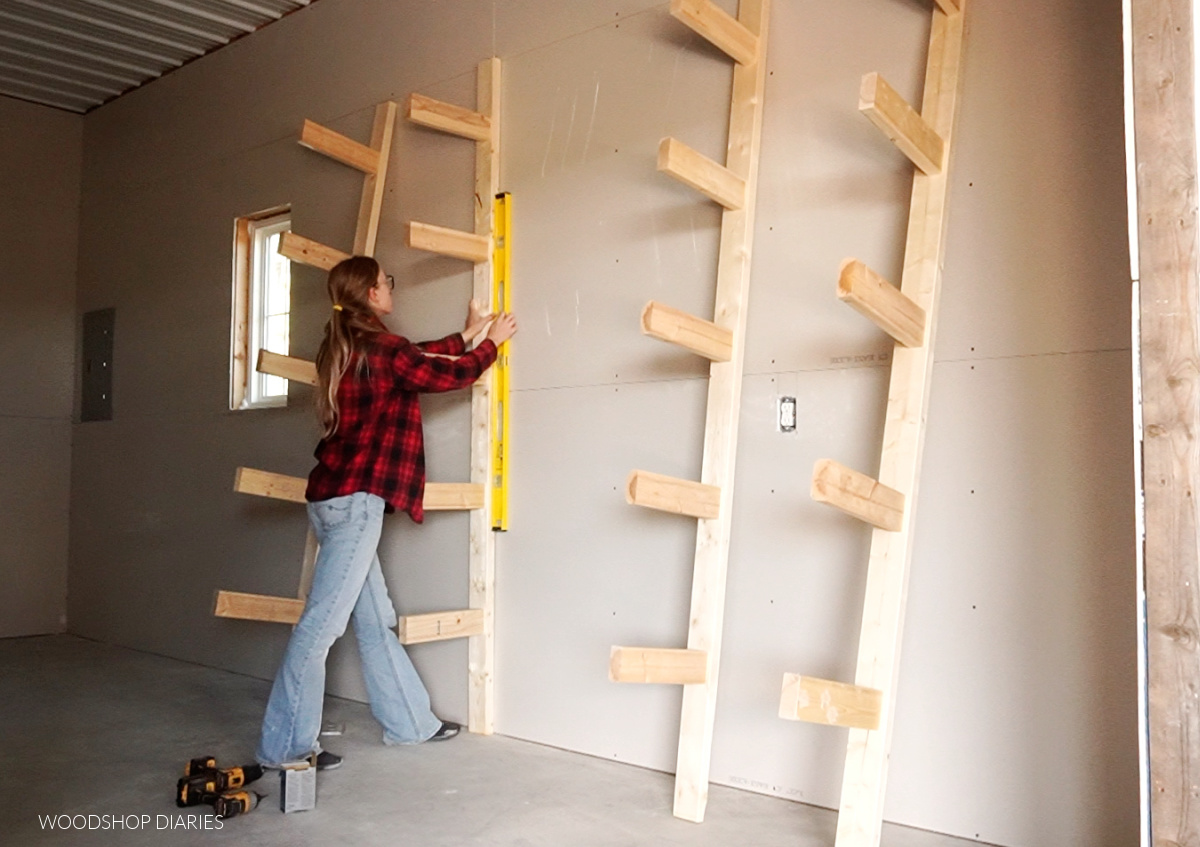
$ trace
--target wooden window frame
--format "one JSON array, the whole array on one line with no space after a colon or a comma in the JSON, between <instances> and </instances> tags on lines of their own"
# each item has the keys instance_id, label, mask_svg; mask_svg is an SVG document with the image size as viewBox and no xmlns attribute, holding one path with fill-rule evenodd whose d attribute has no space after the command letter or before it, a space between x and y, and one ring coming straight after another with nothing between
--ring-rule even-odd
<instances>
[{"instance_id":1,"label":"wooden window frame","mask_svg":"<svg viewBox=\"0 0 1200 847\"><path fill-rule=\"evenodd\" d=\"M233 283L231 335L231 379L230 408L235 411L248 409L271 408L287 404L250 403L250 382L255 372L250 348L252 334L250 322L253 317L253 296L254 228L256 224L290 213L290 205L271 208L235 219L233 259Z\"/></svg>"}]
</instances>

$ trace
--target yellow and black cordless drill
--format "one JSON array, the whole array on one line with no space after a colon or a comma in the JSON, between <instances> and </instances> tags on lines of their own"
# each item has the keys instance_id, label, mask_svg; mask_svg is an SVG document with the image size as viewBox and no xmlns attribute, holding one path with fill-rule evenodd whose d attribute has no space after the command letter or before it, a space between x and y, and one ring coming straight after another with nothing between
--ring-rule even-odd
<instances>
[{"instance_id":1,"label":"yellow and black cordless drill","mask_svg":"<svg viewBox=\"0 0 1200 847\"><path fill-rule=\"evenodd\" d=\"M177 782L176 803L178 807L189 807L204 804L213 805L219 818L228 818L251 811L257 804L258 794L239 790L263 776L263 768L257 764L227 768L218 768L215 757L201 757L190 760L185 767L185 775Z\"/></svg>"}]
</instances>

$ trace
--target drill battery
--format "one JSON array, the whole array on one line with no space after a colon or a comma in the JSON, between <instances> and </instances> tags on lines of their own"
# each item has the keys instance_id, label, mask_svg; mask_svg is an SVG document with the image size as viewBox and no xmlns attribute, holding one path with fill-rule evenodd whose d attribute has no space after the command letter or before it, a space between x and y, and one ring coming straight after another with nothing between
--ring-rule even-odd
<instances>
[{"instance_id":1,"label":"drill battery","mask_svg":"<svg viewBox=\"0 0 1200 847\"><path fill-rule=\"evenodd\" d=\"M216 816L221 819L226 819L251 812L263 797L254 792L242 791L231 791L219 795L213 802Z\"/></svg>"}]
</instances>

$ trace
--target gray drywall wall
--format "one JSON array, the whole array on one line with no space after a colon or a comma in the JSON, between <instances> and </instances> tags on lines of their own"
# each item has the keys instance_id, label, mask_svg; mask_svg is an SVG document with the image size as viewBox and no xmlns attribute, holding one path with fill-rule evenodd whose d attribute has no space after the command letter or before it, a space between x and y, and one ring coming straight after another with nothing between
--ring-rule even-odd
<instances>
[{"instance_id":1,"label":"gray drywall wall","mask_svg":"<svg viewBox=\"0 0 1200 847\"><path fill-rule=\"evenodd\" d=\"M0 391L0 455L5 469L0 474L0 537L5 539L0 557L0 638L60 632L66 628L68 521L72 405L75 367L75 276L78 239L83 120L80 116L0 96L0 253L4 264L0 276L0 362L4 363L4 379Z\"/></svg>"},{"instance_id":2,"label":"gray drywall wall","mask_svg":"<svg viewBox=\"0 0 1200 847\"><path fill-rule=\"evenodd\" d=\"M303 117L364 139L375 102L416 92L471 106L476 62L494 53L504 61L502 186L514 193L514 303L523 327L513 346L512 529L497 540L498 732L661 770L673 769L680 691L666 686L616 686L605 679L611 644L683 645L695 528L688 520L627 507L621 486L633 467L686 477L698 475L706 381L701 363L639 334L637 314L649 298L700 314L711 311L719 214L699 196L654 171L656 143L668 133L716 159L724 147L731 67L716 51L669 18L663 2L323 1L86 117L79 309L118 308L116 420L77 429L72 486L71 629L83 634L266 677L274 674L287 628L210 617L215 589L294 593L305 531L300 507L232 494L236 465L305 475L315 437L305 386L293 387L289 409L228 412L229 270L234 216L291 202L296 232L344 249L351 241L360 179L352 172L294 144ZM975 0L971 7L943 298L886 813L889 820L1017 847L1118 846L1137 837L1131 428L1118 2ZM869 473L877 467L888 373L886 338L833 295L839 261L854 255L894 279L900 271L911 167L855 109L860 75L877 69L910 101L920 98L930 5L914 0L846 0L837 4L777 0L773 14L721 687L713 755L713 781L836 807L846 732L778 720L779 685L784 671L852 680L869 536L865 527L807 499L813 461L827 456ZM403 247L406 221L471 226L471 144L402 122L396 133L378 256L399 279L394 329L427 338L459 328L471 284L467 267ZM400 613L462 607L467 599L465 516L435 513L419 529L402 516L389 519L380 552ZM464 391L424 400L430 480L466 479L467 401ZM466 717L466 644L448 641L411 650L441 715ZM328 310L320 272L294 268L293 354L312 357ZM362 697L352 638L330 659L329 690ZM775 431L777 396L798 397L801 424L792 435Z\"/></svg>"}]
</instances>

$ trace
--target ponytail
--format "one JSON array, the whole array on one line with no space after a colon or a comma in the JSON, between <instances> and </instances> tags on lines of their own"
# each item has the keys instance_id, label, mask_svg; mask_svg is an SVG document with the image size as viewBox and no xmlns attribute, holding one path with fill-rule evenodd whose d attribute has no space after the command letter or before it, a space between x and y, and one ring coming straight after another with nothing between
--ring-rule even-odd
<instances>
[{"instance_id":1,"label":"ponytail","mask_svg":"<svg viewBox=\"0 0 1200 847\"><path fill-rule=\"evenodd\" d=\"M340 418L337 397L339 386L352 361L356 361L356 375L362 375L367 361L362 354L371 337L384 329L370 305L369 293L377 284L380 267L374 258L354 255L331 268L328 279L328 289L333 307L316 359L318 383L316 395L316 411L326 439L336 433Z\"/></svg>"}]
</instances>

